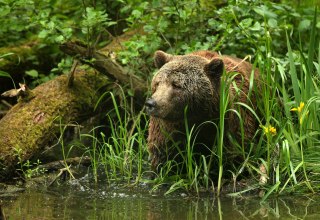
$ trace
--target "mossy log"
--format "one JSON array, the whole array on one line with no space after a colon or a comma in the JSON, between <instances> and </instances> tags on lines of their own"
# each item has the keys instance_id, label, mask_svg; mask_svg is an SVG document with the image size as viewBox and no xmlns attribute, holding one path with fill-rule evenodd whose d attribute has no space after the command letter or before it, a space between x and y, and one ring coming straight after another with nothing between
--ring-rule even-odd
<instances>
[{"instance_id":1,"label":"mossy log","mask_svg":"<svg viewBox=\"0 0 320 220\"><path fill-rule=\"evenodd\" d=\"M99 90L102 86L109 85L111 81L116 82L130 91L133 95L136 107L143 105L148 86L146 82L126 70L118 64L110 57L102 52L94 51L89 51L85 45L73 42L67 42L60 47L62 51L91 66L103 74L97 74L91 69L85 71L75 67L73 83L70 84L70 78L64 75L41 85L31 91L30 97L25 97L18 102L0 121L0 180L6 179L12 176L15 166L20 162L24 162L32 157L35 158L59 133L60 126L72 122L78 123L92 116L94 107L98 99L105 90Z\"/></svg>"},{"instance_id":2,"label":"mossy log","mask_svg":"<svg viewBox=\"0 0 320 220\"><path fill-rule=\"evenodd\" d=\"M74 82L72 87L68 87L68 77L64 75L58 77L33 89L29 98L21 99L0 121L0 180L12 176L13 167L19 162L25 161L41 152L46 144L50 143L57 133L59 133L60 126L73 122L81 122L82 119L89 118L92 113L98 99L104 91L98 89L109 84L110 81L104 75L88 70L85 71L78 68L75 74Z\"/></svg>"}]
</instances>

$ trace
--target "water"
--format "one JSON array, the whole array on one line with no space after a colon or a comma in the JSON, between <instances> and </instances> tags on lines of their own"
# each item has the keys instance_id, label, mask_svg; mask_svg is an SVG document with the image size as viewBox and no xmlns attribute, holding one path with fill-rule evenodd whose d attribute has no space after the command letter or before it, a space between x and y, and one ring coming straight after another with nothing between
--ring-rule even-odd
<instances>
[{"instance_id":1,"label":"water","mask_svg":"<svg viewBox=\"0 0 320 220\"><path fill-rule=\"evenodd\" d=\"M203 195L198 198L181 192L166 196L161 193L150 193L150 189L144 186L119 188L118 186L108 187L105 184L93 186L75 181L70 184L66 184L44 188L34 187L19 193L0 197L3 210L7 219L22 219L26 220L43 219L73 219L77 220L86 219L154 219L224 219L228 220L251 219L320 219L320 196L290 196L270 199L265 202L261 203L259 198L255 196L236 198L222 197L218 199L211 195Z\"/></svg>"},{"instance_id":2,"label":"water","mask_svg":"<svg viewBox=\"0 0 320 220\"><path fill-rule=\"evenodd\" d=\"M306 196L300 195L272 198L262 203L260 198L256 195L252 195L239 198L232 198L225 196L218 198L207 193L199 196L189 195L181 191L164 196L165 190L151 191L151 187L146 184L131 187L126 184L115 183L111 185L106 184L106 180L102 180L97 184L94 183L91 176L87 174L78 179L66 181L57 181L52 185L48 184L52 179L41 178L30 181L26 184L28 188L22 192L20 188L14 187L6 187L5 191L0 186L0 203L7 219L12 220L21 219L26 220L73 219L77 220L88 219L148 219L152 220L173 219L177 220L182 219L256 219L320 219L320 195Z\"/></svg>"}]
</instances>

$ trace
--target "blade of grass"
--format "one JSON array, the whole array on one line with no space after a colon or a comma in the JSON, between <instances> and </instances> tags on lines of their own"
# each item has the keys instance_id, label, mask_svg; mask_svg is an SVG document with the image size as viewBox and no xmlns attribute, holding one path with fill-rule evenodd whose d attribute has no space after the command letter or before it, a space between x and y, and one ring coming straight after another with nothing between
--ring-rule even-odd
<instances>
[{"instance_id":1,"label":"blade of grass","mask_svg":"<svg viewBox=\"0 0 320 220\"><path fill-rule=\"evenodd\" d=\"M290 70L289 72L291 76L291 80L294 94L295 100L297 104L300 103L301 99L301 96L299 87L299 79L298 81L297 73L293 56L293 54L289 40L288 33L286 32L287 45L288 49L289 62L290 66Z\"/></svg>"}]
</instances>

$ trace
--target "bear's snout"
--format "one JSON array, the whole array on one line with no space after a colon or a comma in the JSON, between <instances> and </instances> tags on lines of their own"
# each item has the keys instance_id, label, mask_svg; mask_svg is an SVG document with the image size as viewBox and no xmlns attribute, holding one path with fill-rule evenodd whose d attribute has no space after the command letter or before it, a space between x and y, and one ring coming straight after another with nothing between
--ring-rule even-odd
<instances>
[{"instance_id":1,"label":"bear's snout","mask_svg":"<svg viewBox=\"0 0 320 220\"><path fill-rule=\"evenodd\" d=\"M156 101L152 98L149 98L145 103L147 114L151 115L155 110L156 105Z\"/></svg>"}]
</instances>

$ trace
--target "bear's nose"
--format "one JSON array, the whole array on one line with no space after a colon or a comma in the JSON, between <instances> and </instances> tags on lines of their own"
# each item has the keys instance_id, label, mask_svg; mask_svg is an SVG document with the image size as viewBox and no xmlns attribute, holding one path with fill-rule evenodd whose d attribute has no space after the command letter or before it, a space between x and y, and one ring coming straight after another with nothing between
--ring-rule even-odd
<instances>
[{"instance_id":1,"label":"bear's nose","mask_svg":"<svg viewBox=\"0 0 320 220\"><path fill-rule=\"evenodd\" d=\"M155 110L156 105L156 101L154 99L150 98L151 99L148 99L145 103L147 113L150 114Z\"/></svg>"}]
</instances>

